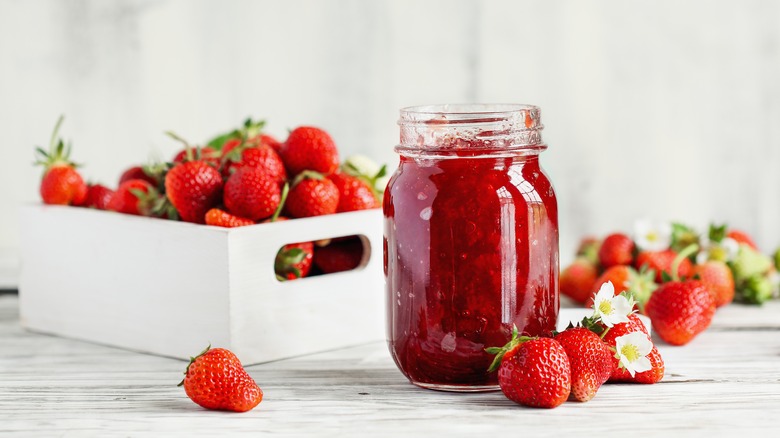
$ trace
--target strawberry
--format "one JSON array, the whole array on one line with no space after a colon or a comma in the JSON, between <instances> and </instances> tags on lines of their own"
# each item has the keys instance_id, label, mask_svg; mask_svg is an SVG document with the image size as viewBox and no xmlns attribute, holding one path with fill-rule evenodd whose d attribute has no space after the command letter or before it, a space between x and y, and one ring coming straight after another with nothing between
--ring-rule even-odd
<instances>
[{"instance_id":1,"label":"strawberry","mask_svg":"<svg viewBox=\"0 0 780 438\"><path fill-rule=\"evenodd\" d=\"M552 338L538 338L518 337L515 327L511 341L503 347L494 347L486 349L488 353L497 355L488 371L498 370L498 380L500 388L507 398L522 405L544 408L554 408L563 403L569 397L571 388L571 370L568 357L564 348L558 341Z\"/></svg>"},{"instance_id":2,"label":"strawberry","mask_svg":"<svg viewBox=\"0 0 780 438\"><path fill-rule=\"evenodd\" d=\"M338 151L334 142L328 133L321 129L314 127L304 127L295 128L289 135L285 143L281 146L280 154L290 175L296 175L306 170L312 170L328 176L337 170L339 165Z\"/></svg>"},{"instance_id":3,"label":"strawberry","mask_svg":"<svg viewBox=\"0 0 780 438\"><path fill-rule=\"evenodd\" d=\"M652 293L657 287L653 279L653 273L644 271L638 272L630 266L622 265L616 265L604 271L600 277L594 282L585 306L591 307L593 303L593 298L603 284L611 281L615 288L615 296L627 291L633 297L641 307L646 303Z\"/></svg>"},{"instance_id":4,"label":"strawberry","mask_svg":"<svg viewBox=\"0 0 780 438\"><path fill-rule=\"evenodd\" d=\"M218 208L213 208L208 210L205 216L205 224L207 225L231 228L256 224L253 220L236 216Z\"/></svg>"},{"instance_id":5,"label":"strawberry","mask_svg":"<svg viewBox=\"0 0 780 438\"><path fill-rule=\"evenodd\" d=\"M311 269L314 253L314 246L313 242L301 242L285 245L277 254L274 266L277 277L280 281L289 280L306 277Z\"/></svg>"},{"instance_id":6,"label":"strawberry","mask_svg":"<svg viewBox=\"0 0 780 438\"><path fill-rule=\"evenodd\" d=\"M121 184L111 198L107 206L108 210L126 214L134 215L149 216L152 212L152 203L150 200L158 195L153 186L145 180L136 179L132 179Z\"/></svg>"},{"instance_id":7,"label":"strawberry","mask_svg":"<svg viewBox=\"0 0 780 438\"><path fill-rule=\"evenodd\" d=\"M372 188L367 182L357 177L349 175L345 173L334 173L327 177L335 184L339 192L339 200L337 208L337 212L345 212L376 208L382 207Z\"/></svg>"},{"instance_id":8,"label":"strawberry","mask_svg":"<svg viewBox=\"0 0 780 438\"><path fill-rule=\"evenodd\" d=\"M160 183L160 175L156 175L152 174L148 167L142 166L133 166L124 171L120 177L119 181L119 185L129 180L136 179L147 181L150 185L154 187L158 187Z\"/></svg>"},{"instance_id":9,"label":"strawberry","mask_svg":"<svg viewBox=\"0 0 780 438\"><path fill-rule=\"evenodd\" d=\"M36 147L37 158L35 164L44 166L44 172L40 187L40 194L44 204L69 205L82 206L86 200L88 188L83 179L76 169L77 165L70 160L71 144L66 145L62 139L58 137L58 132L65 117L61 116L58 120L53 131L48 152L39 147Z\"/></svg>"},{"instance_id":10,"label":"strawberry","mask_svg":"<svg viewBox=\"0 0 780 438\"><path fill-rule=\"evenodd\" d=\"M114 194L114 190L111 189L99 184L88 185L88 191L83 207L94 208L100 210L107 210L110 202Z\"/></svg>"},{"instance_id":11,"label":"strawberry","mask_svg":"<svg viewBox=\"0 0 780 438\"><path fill-rule=\"evenodd\" d=\"M632 377L626 369L618 366L619 361L614 355L612 358L612 373L608 382L626 382L648 384L657 383L663 378L665 370L663 360L657 348L654 345L648 357L650 361L652 368L649 370L637 373ZM630 322L616 324L604 333L603 340L610 348L615 348L617 338L633 332L642 332L650 339L647 328L635 313L628 316ZM603 331L607 328L602 326Z\"/></svg>"},{"instance_id":12,"label":"strawberry","mask_svg":"<svg viewBox=\"0 0 780 438\"><path fill-rule=\"evenodd\" d=\"M243 367L237 357L227 349L207 347L201 354L191 359L185 371L185 377L179 385L183 386L188 397L197 404L207 409L245 412L254 408L262 401L263 392Z\"/></svg>"},{"instance_id":13,"label":"strawberry","mask_svg":"<svg viewBox=\"0 0 780 438\"><path fill-rule=\"evenodd\" d=\"M713 295L716 307L720 307L733 301L735 294L735 285L733 275L731 270L725 263L720 261L711 260L694 267L693 272L694 276L698 276L701 281L709 288Z\"/></svg>"},{"instance_id":14,"label":"strawberry","mask_svg":"<svg viewBox=\"0 0 780 438\"><path fill-rule=\"evenodd\" d=\"M635 249L634 243L627 235L620 233L615 233L607 236L602 242L598 252L599 261L603 268L607 268L618 265L630 265L633 260L633 253Z\"/></svg>"},{"instance_id":15,"label":"strawberry","mask_svg":"<svg viewBox=\"0 0 780 438\"><path fill-rule=\"evenodd\" d=\"M359 237L352 237L345 240L334 241L323 247L317 247L314 252L314 264L326 274L352 270L358 267L363 259L363 243Z\"/></svg>"},{"instance_id":16,"label":"strawberry","mask_svg":"<svg viewBox=\"0 0 780 438\"><path fill-rule=\"evenodd\" d=\"M637 269L643 268L654 271L656 282L661 283L663 280L663 273L671 274L672 264L678 254L672 250L665 250L663 251L643 251L638 254L635 263ZM677 273L678 277L691 277L693 269L690 261L686 257L679 265Z\"/></svg>"},{"instance_id":17,"label":"strawberry","mask_svg":"<svg viewBox=\"0 0 780 438\"><path fill-rule=\"evenodd\" d=\"M560 287L560 292L578 303L584 304L590 298L592 298L592 289L598 275L597 267L584 257L578 257L574 262L561 272L559 281Z\"/></svg>"},{"instance_id":18,"label":"strawberry","mask_svg":"<svg viewBox=\"0 0 780 438\"><path fill-rule=\"evenodd\" d=\"M249 167L243 167L234 172L227 181L225 185L224 202L228 210L233 214L253 220L259 220L270 217L279 206L281 201L281 190L277 180L257 168Z\"/></svg>"},{"instance_id":19,"label":"strawberry","mask_svg":"<svg viewBox=\"0 0 780 438\"><path fill-rule=\"evenodd\" d=\"M664 283L652 295L645 308L646 313L651 319L654 328L659 337L671 345L685 345L709 326L715 312L715 302L712 294L707 286L700 281L689 280L687 281L675 281Z\"/></svg>"},{"instance_id":20,"label":"strawberry","mask_svg":"<svg viewBox=\"0 0 780 438\"><path fill-rule=\"evenodd\" d=\"M259 169L268 175L273 179L280 183L284 182L287 178L286 170L282 161L278 154L270 147L252 142L246 142L242 143L231 140L226 143L223 149L222 168L222 173L226 180L236 170L243 167L251 167Z\"/></svg>"},{"instance_id":21,"label":"strawberry","mask_svg":"<svg viewBox=\"0 0 780 438\"><path fill-rule=\"evenodd\" d=\"M598 253L600 249L601 245L601 241L593 237L584 237L580 242L577 249L576 253L577 257L583 257L592 263L592 264L597 265L600 263Z\"/></svg>"},{"instance_id":22,"label":"strawberry","mask_svg":"<svg viewBox=\"0 0 780 438\"><path fill-rule=\"evenodd\" d=\"M339 202L339 191L336 185L330 180L326 178L321 174L313 171L304 171L297 176L289 193L285 207L290 216L298 218L330 214L336 213Z\"/></svg>"},{"instance_id":23,"label":"strawberry","mask_svg":"<svg viewBox=\"0 0 780 438\"><path fill-rule=\"evenodd\" d=\"M172 162L175 164L181 163L186 161L201 160L215 167L220 166L220 159L221 155L219 151L207 146L203 147L195 147L185 146L185 148L178 152L173 158Z\"/></svg>"},{"instance_id":24,"label":"strawberry","mask_svg":"<svg viewBox=\"0 0 780 438\"><path fill-rule=\"evenodd\" d=\"M205 162L197 161L188 161L174 165L167 173L165 179L165 189L167 197L183 221L204 224L206 212L218 204L222 195L223 183L221 175L217 169Z\"/></svg>"},{"instance_id":25,"label":"strawberry","mask_svg":"<svg viewBox=\"0 0 780 438\"><path fill-rule=\"evenodd\" d=\"M559 342L565 351L570 363L571 377L571 392L569 398L576 401L585 402L593 398L598 390L611 376L613 369L613 354L600 337L585 327L572 327L556 335L555 340Z\"/></svg>"},{"instance_id":26,"label":"strawberry","mask_svg":"<svg viewBox=\"0 0 780 438\"><path fill-rule=\"evenodd\" d=\"M726 236L738 242L738 243L747 245L758 252L758 248L754 241L750 235L742 231L734 229L730 229L727 233Z\"/></svg>"},{"instance_id":27,"label":"strawberry","mask_svg":"<svg viewBox=\"0 0 780 438\"><path fill-rule=\"evenodd\" d=\"M282 143L272 136L267 134L259 134L259 136L254 138L259 140L261 144L268 146L276 152L279 153L281 149Z\"/></svg>"}]
</instances>

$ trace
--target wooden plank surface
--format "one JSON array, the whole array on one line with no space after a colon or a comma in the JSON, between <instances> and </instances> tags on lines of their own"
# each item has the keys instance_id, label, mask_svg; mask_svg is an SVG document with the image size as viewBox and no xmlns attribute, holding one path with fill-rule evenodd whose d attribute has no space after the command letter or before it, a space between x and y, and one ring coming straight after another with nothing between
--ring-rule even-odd
<instances>
[{"instance_id":1,"label":"wooden plank surface","mask_svg":"<svg viewBox=\"0 0 780 438\"><path fill-rule=\"evenodd\" d=\"M265 391L265 399L256 410L243 414L205 411L187 399L182 389L175 387L185 366L184 362L23 331L18 324L17 297L0 294L0 434L51 436L171 434L206 435L226 432L283 436L404 436L443 435L482 436L504 432L519 436L557 436L589 432L624 434L710 436L777 431L780 405L780 303L771 303L762 308L733 305L719 311L711 328L686 347L659 346L667 364L667 376L657 385L606 384L592 401L584 404L569 402L554 410L535 410L513 404L499 392L476 394L452 394L419 389L409 384L395 367L383 342L249 367L249 371Z\"/></svg>"}]
</instances>

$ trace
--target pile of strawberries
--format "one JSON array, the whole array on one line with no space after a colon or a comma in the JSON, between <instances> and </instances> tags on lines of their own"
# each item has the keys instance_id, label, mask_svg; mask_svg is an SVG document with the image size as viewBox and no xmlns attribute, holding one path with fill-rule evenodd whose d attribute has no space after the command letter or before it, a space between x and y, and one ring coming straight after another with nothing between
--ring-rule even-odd
<instances>
[{"instance_id":1,"label":"pile of strawberries","mask_svg":"<svg viewBox=\"0 0 780 438\"><path fill-rule=\"evenodd\" d=\"M595 303L593 315L585 318L575 326L570 324L568 328L552 337L531 337L519 336L515 328L511 341L503 347L488 348L486 352L497 355L489 371L498 370L498 381L503 393L510 399L522 405L543 408L557 407L567 400L585 402L590 401L605 382L620 382L650 384L660 381L664 375L664 361L654 345L644 324L635 313L633 300L626 294L615 295L613 285L607 282L593 298Z\"/></svg>"},{"instance_id":2,"label":"pile of strawberries","mask_svg":"<svg viewBox=\"0 0 780 438\"><path fill-rule=\"evenodd\" d=\"M120 176L116 190L100 184L86 184L70 157L70 147L57 135L62 122L61 117L53 133L49 151L37 147L38 159L36 163L45 166L40 191L44 203L92 208L133 215L138 215L224 227L238 227L297 218L311 217L380 207L382 188L377 188L377 180L384 176L385 168L373 169L370 175L350 160L341 165L336 144L327 132L316 127L302 126L291 131L286 141L281 142L262 132L264 122L246 121L242 127L217 137L204 146L193 146L171 132L167 135L183 143L183 148L170 162L130 167ZM300 278L315 273L330 273L354 269L362 259L363 244L357 236L320 242L300 242L287 245L280 250L275 263L276 276L281 280Z\"/></svg>"},{"instance_id":3,"label":"pile of strawberries","mask_svg":"<svg viewBox=\"0 0 780 438\"><path fill-rule=\"evenodd\" d=\"M775 260L760 253L752 238L744 232L724 226L711 225L707 234L697 233L693 228L679 223L665 224L639 221L633 238L623 233L612 233L602 240L584 239L581 243L577 259L561 273L560 282L561 292L578 303L592 306L591 295L608 281L614 284L616 294L626 292L637 302L638 310L648 316L660 338L672 345L685 345L708 327L717 308L735 301L760 304L776 296L778 281L777 269L780 264L780 252L775 253Z\"/></svg>"}]
</instances>

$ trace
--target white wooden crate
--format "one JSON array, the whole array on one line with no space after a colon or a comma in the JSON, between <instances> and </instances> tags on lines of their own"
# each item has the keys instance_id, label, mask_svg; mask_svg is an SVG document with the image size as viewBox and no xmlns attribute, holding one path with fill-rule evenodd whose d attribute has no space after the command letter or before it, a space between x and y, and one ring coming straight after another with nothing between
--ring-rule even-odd
<instances>
[{"instance_id":1,"label":"white wooden crate","mask_svg":"<svg viewBox=\"0 0 780 438\"><path fill-rule=\"evenodd\" d=\"M32 205L21 208L22 260L19 291L21 324L28 329L177 358L189 358L209 344L232 349L246 365L384 339L384 317L382 265L382 215L377 209L228 229L71 207ZM364 252L363 267L353 271L280 282L275 279L273 264L278 249L285 244L358 234L365 236L369 250Z\"/></svg>"}]
</instances>

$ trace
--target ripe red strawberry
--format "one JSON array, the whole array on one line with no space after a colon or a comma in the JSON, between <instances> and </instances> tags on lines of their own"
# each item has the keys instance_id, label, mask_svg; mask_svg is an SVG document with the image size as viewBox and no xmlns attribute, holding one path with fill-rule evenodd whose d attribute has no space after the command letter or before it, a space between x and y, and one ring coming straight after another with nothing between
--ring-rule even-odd
<instances>
[{"instance_id":1,"label":"ripe red strawberry","mask_svg":"<svg viewBox=\"0 0 780 438\"><path fill-rule=\"evenodd\" d=\"M198 147L185 146L185 148L178 152L173 158L173 163L176 164L188 161L203 161L215 167L220 166L221 152L207 146L198 148Z\"/></svg>"},{"instance_id":2,"label":"ripe red strawberry","mask_svg":"<svg viewBox=\"0 0 780 438\"><path fill-rule=\"evenodd\" d=\"M245 167L239 169L230 176L225 185L224 202L228 210L233 214L253 220L259 220L270 217L279 206L281 201L281 191L278 181L257 168Z\"/></svg>"},{"instance_id":3,"label":"ripe red strawberry","mask_svg":"<svg viewBox=\"0 0 780 438\"><path fill-rule=\"evenodd\" d=\"M672 250L666 250L662 251L645 251L638 253L635 264L638 269L644 267L648 270L654 270L656 282L661 283L663 280L663 273L665 272L671 276L675 275L671 272L673 263L678 254ZM692 276L692 263L685 257L678 267L677 276L686 278Z\"/></svg>"},{"instance_id":4,"label":"ripe red strawberry","mask_svg":"<svg viewBox=\"0 0 780 438\"><path fill-rule=\"evenodd\" d=\"M562 345L553 338L536 338L518 337L515 328L512 339L504 348L489 348L486 352L497 355L489 371L498 370L498 380L500 388L507 398L520 404L533 407L552 408L559 406L569 397L571 388L571 370L568 357Z\"/></svg>"},{"instance_id":5,"label":"ripe red strawberry","mask_svg":"<svg viewBox=\"0 0 780 438\"><path fill-rule=\"evenodd\" d=\"M146 181L154 187L158 187L160 182L159 175L153 175L149 172L142 166L133 166L124 171L120 177L119 181L119 185L127 181L134 179L138 179Z\"/></svg>"},{"instance_id":6,"label":"ripe red strawberry","mask_svg":"<svg viewBox=\"0 0 780 438\"><path fill-rule=\"evenodd\" d=\"M222 173L226 180L236 170L242 167L251 167L256 168L262 171L278 182L283 183L287 178L287 174L283 162L277 153L270 147L252 142L241 143L241 142L228 141L223 148L222 169Z\"/></svg>"},{"instance_id":7,"label":"ripe red strawberry","mask_svg":"<svg viewBox=\"0 0 780 438\"><path fill-rule=\"evenodd\" d=\"M359 178L343 173L333 173L327 177L337 186L339 193L339 200L337 208L337 212L345 212L376 208L382 207L370 185L365 181Z\"/></svg>"},{"instance_id":8,"label":"ripe red strawberry","mask_svg":"<svg viewBox=\"0 0 780 438\"><path fill-rule=\"evenodd\" d=\"M237 357L227 349L208 347L204 352L193 358L185 371L185 378L178 386L183 386L188 397L197 404L207 409L245 412L254 408L262 401L263 392L243 367Z\"/></svg>"},{"instance_id":9,"label":"ripe red strawberry","mask_svg":"<svg viewBox=\"0 0 780 438\"><path fill-rule=\"evenodd\" d=\"M708 287L700 281L689 280L687 281L673 281L662 284L652 295L645 308L645 312L651 319L655 332L666 342L673 345L685 345L709 326L715 312L715 304L713 296Z\"/></svg>"},{"instance_id":10,"label":"ripe red strawberry","mask_svg":"<svg viewBox=\"0 0 780 438\"><path fill-rule=\"evenodd\" d=\"M275 272L279 281L290 280L306 277L309 273L312 265L314 253L314 246L313 242L301 242L286 245L278 252L275 261Z\"/></svg>"},{"instance_id":11,"label":"ripe red strawberry","mask_svg":"<svg viewBox=\"0 0 780 438\"><path fill-rule=\"evenodd\" d=\"M615 289L615 296L625 292L631 294L638 303L643 306L649 298L651 293L657 288L651 273L643 271L638 272L630 266L622 265L618 265L607 269L595 281L586 302L586 306L591 307L593 303L593 298L603 284L611 281Z\"/></svg>"},{"instance_id":12,"label":"ripe red strawberry","mask_svg":"<svg viewBox=\"0 0 780 438\"><path fill-rule=\"evenodd\" d=\"M694 276L698 275L699 279L709 288L712 293L716 307L720 307L733 301L735 294L735 283L731 269L725 263L720 261L711 260L694 267L693 272Z\"/></svg>"},{"instance_id":13,"label":"ripe red strawberry","mask_svg":"<svg viewBox=\"0 0 780 438\"><path fill-rule=\"evenodd\" d=\"M333 241L326 246L314 248L314 264L326 274L347 271L357 268L362 261L364 248L360 237L352 237L345 240Z\"/></svg>"},{"instance_id":14,"label":"ripe red strawberry","mask_svg":"<svg viewBox=\"0 0 780 438\"><path fill-rule=\"evenodd\" d=\"M54 129L48 152L39 147L36 147L37 158L35 164L44 166L44 172L40 187L40 194L44 204L67 205L83 205L87 196L87 186L83 179L76 169L77 165L70 160L70 145L66 146L63 140L58 137L58 131L64 119L61 115Z\"/></svg>"},{"instance_id":15,"label":"ripe red strawberry","mask_svg":"<svg viewBox=\"0 0 780 438\"><path fill-rule=\"evenodd\" d=\"M84 202L84 207L93 208L100 210L107 210L110 202L114 194L113 190L100 184L93 184L88 186L87 196Z\"/></svg>"},{"instance_id":16,"label":"ripe red strawberry","mask_svg":"<svg viewBox=\"0 0 780 438\"><path fill-rule=\"evenodd\" d=\"M304 127L295 128L289 135L285 143L281 146L280 154L290 175L296 175L306 170L312 170L328 176L337 170L339 165L338 151L334 142L328 133L321 129L314 127Z\"/></svg>"},{"instance_id":17,"label":"ripe red strawberry","mask_svg":"<svg viewBox=\"0 0 780 438\"><path fill-rule=\"evenodd\" d=\"M334 183L317 172L305 171L298 175L291 188L286 202L285 207L290 216L298 218L330 214L336 213L339 201L339 193L338 189Z\"/></svg>"},{"instance_id":18,"label":"ripe red strawberry","mask_svg":"<svg viewBox=\"0 0 780 438\"><path fill-rule=\"evenodd\" d=\"M610 378L613 368L613 354L607 345L593 332L581 326L567 329L555 336L555 340L559 342L565 351L570 363L571 377L571 392L569 398L576 401L585 402L593 398L600 387Z\"/></svg>"},{"instance_id":19,"label":"ripe red strawberry","mask_svg":"<svg viewBox=\"0 0 780 438\"><path fill-rule=\"evenodd\" d=\"M276 152L279 153L281 149L282 143L272 136L267 134L261 134L258 136L261 144L265 145L271 148Z\"/></svg>"},{"instance_id":20,"label":"ripe red strawberry","mask_svg":"<svg viewBox=\"0 0 780 438\"><path fill-rule=\"evenodd\" d=\"M754 241L750 235L742 231L734 229L728 231L726 236L738 242L739 243L747 245L758 252L758 248Z\"/></svg>"},{"instance_id":21,"label":"ripe red strawberry","mask_svg":"<svg viewBox=\"0 0 780 438\"><path fill-rule=\"evenodd\" d=\"M625 382L647 384L651 384L659 382L663 378L665 371L664 362L657 348L654 345L648 357L650 361L652 368L646 371L637 373L632 377L626 369L618 366L619 360L614 356L612 356L612 373L608 381L611 382ZM639 331L650 337L646 327L635 313L629 316L629 322L616 324L604 335L603 341L612 348L615 348L617 338L633 332ZM607 328L602 326L603 330Z\"/></svg>"},{"instance_id":22,"label":"ripe red strawberry","mask_svg":"<svg viewBox=\"0 0 780 438\"><path fill-rule=\"evenodd\" d=\"M203 161L188 161L177 164L166 174L165 183L166 194L171 203L183 221L204 224L206 212L217 205L221 199L223 184L221 175L217 169Z\"/></svg>"},{"instance_id":23,"label":"ripe red strawberry","mask_svg":"<svg viewBox=\"0 0 780 438\"><path fill-rule=\"evenodd\" d=\"M206 225L231 228L256 224L253 220L236 216L218 208L213 208L208 210L205 216L205 221Z\"/></svg>"},{"instance_id":24,"label":"ripe red strawberry","mask_svg":"<svg viewBox=\"0 0 780 438\"><path fill-rule=\"evenodd\" d=\"M593 296L592 291L598 275L597 267L584 257L578 257L574 262L561 272L559 281L560 285L560 292L578 303L584 304L590 298Z\"/></svg>"},{"instance_id":25,"label":"ripe red strawberry","mask_svg":"<svg viewBox=\"0 0 780 438\"><path fill-rule=\"evenodd\" d=\"M633 253L635 249L634 243L627 235L620 233L615 233L607 236L601 244L598 254L599 260L603 268L607 268L618 265L630 265L633 260Z\"/></svg>"},{"instance_id":26,"label":"ripe red strawberry","mask_svg":"<svg viewBox=\"0 0 780 438\"><path fill-rule=\"evenodd\" d=\"M150 199L157 196L156 191L151 184L144 180L137 179L135 180L128 180L121 184L111 198L107 206L108 210L126 214L147 216L151 215L153 204Z\"/></svg>"}]
</instances>

